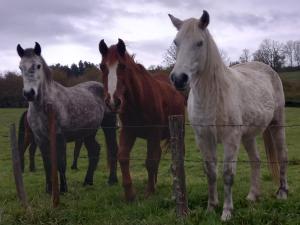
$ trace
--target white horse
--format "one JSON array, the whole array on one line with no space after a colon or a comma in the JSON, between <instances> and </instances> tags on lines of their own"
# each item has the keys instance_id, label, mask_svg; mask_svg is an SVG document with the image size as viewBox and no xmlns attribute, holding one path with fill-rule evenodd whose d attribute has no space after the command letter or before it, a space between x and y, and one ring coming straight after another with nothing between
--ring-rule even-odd
<instances>
[{"instance_id":1,"label":"white horse","mask_svg":"<svg viewBox=\"0 0 300 225\"><path fill-rule=\"evenodd\" d=\"M216 45L207 28L209 21L209 14L204 10L200 20L192 18L182 21L169 14L172 24L177 28L178 32L174 42L177 47L177 58L176 63L169 77L177 89L184 89L189 86L190 90L188 101L188 115L195 133L197 143L203 155L208 182L208 211L214 210L218 203L218 198L216 182L217 175L216 170L217 158L216 149L218 142L224 145L224 169L223 173L224 183L224 204L221 220L230 220L233 211L232 190L238 152L241 141L249 156L251 167L251 185L247 200L256 201L260 194L260 160L256 144L256 135L263 133L267 156L273 177L279 179L279 188L277 192L277 199L287 199L288 189L286 172L287 162L287 150L285 142L284 116L284 95L281 81L277 73L267 65L257 62L244 63L228 68L223 63Z\"/></svg>"}]
</instances>

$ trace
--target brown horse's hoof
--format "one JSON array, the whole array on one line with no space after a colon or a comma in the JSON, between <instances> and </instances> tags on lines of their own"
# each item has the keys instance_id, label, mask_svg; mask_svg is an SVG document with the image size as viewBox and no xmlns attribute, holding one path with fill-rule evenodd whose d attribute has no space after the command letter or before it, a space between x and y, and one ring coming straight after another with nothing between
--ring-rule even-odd
<instances>
[{"instance_id":1,"label":"brown horse's hoof","mask_svg":"<svg viewBox=\"0 0 300 225\"><path fill-rule=\"evenodd\" d=\"M145 198L149 198L151 196L155 194L155 189L151 188L146 188L144 196Z\"/></svg>"},{"instance_id":2,"label":"brown horse's hoof","mask_svg":"<svg viewBox=\"0 0 300 225\"><path fill-rule=\"evenodd\" d=\"M71 167L72 170L78 170L78 169L77 165L73 164Z\"/></svg>"},{"instance_id":3,"label":"brown horse's hoof","mask_svg":"<svg viewBox=\"0 0 300 225\"><path fill-rule=\"evenodd\" d=\"M116 176L110 176L107 182L109 186L110 186L114 185L118 183L118 180Z\"/></svg>"},{"instance_id":4,"label":"brown horse's hoof","mask_svg":"<svg viewBox=\"0 0 300 225\"><path fill-rule=\"evenodd\" d=\"M136 194L135 190L133 189L132 184L128 185L124 185L124 189L125 199L127 202L133 202L135 200Z\"/></svg>"}]
</instances>

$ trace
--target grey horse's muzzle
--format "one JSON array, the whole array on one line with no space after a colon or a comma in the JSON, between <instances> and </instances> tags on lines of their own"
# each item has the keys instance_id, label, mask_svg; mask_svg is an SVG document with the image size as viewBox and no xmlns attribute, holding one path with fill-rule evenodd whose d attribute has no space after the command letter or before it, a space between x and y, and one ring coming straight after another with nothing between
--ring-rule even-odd
<instances>
[{"instance_id":1,"label":"grey horse's muzzle","mask_svg":"<svg viewBox=\"0 0 300 225\"><path fill-rule=\"evenodd\" d=\"M32 88L28 91L23 90L23 95L27 101L33 101L35 98L35 94L36 94L34 90Z\"/></svg>"},{"instance_id":2,"label":"grey horse's muzzle","mask_svg":"<svg viewBox=\"0 0 300 225\"><path fill-rule=\"evenodd\" d=\"M188 80L188 75L184 73L179 74L171 73L170 75L170 79L172 83L175 87L175 88L179 90L183 90L186 89Z\"/></svg>"}]
</instances>

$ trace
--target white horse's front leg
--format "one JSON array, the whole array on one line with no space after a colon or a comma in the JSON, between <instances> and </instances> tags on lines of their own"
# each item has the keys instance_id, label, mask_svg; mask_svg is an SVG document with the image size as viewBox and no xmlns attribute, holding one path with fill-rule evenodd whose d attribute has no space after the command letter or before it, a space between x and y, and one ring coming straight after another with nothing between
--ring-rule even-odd
<instances>
[{"instance_id":1,"label":"white horse's front leg","mask_svg":"<svg viewBox=\"0 0 300 225\"><path fill-rule=\"evenodd\" d=\"M194 127L196 138L197 143L201 151L203 156L204 166L204 170L207 176L208 186L208 200L207 211L209 212L214 211L215 208L218 204L217 181L217 157L216 150L217 144L215 135L214 128L205 128L205 129L198 127Z\"/></svg>"},{"instance_id":2,"label":"white horse's front leg","mask_svg":"<svg viewBox=\"0 0 300 225\"><path fill-rule=\"evenodd\" d=\"M223 143L224 145L224 168L223 172L224 186L224 201L223 210L221 218L222 221L226 221L230 219L232 215L233 208L232 191L232 187L234 180L234 176L236 172L236 165L238 152L240 144L240 140L237 136L235 140L231 140L225 143Z\"/></svg>"}]
</instances>

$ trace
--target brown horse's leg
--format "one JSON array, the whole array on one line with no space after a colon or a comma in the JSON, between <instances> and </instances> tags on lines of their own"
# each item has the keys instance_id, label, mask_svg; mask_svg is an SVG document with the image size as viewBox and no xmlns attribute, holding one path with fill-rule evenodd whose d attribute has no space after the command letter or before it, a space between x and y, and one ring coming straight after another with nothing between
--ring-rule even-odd
<instances>
[{"instance_id":1,"label":"brown horse's leg","mask_svg":"<svg viewBox=\"0 0 300 225\"><path fill-rule=\"evenodd\" d=\"M34 172L36 170L35 165L35 154L37 146L32 136L32 140L31 138L32 141L29 149L29 155L30 167L29 165L30 172Z\"/></svg>"},{"instance_id":2,"label":"brown horse's leg","mask_svg":"<svg viewBox=\"0 0 300 225\"><path fill-rule=\"evenodd\" d=\"M60 178L60 192L63 193L68 191L66 176L66 142L63 135L61 134L57 134L56 136L57 154L57 167L59 172Z\"/></svg>"},{"instance_id":3,"label":"brown horse's leg","mask_svg":"<svg viewBox=\"0 0 300 225\"><path fill-rule=\"evenodd\" d=\"M78 169L77 164L77 163L79 156L80 152L83 142L84 141L80 139L75 141L74 154L73 162L71 168L71 169L76 170Z\"/></svg>"},{"instance_id":4,"label":"brown horse's leg","mask_svg":"<svg viewBox=\"0 0 300 225\"><path fill-rule=\"evenodd\" d=\"M133 146L136 139L136 137L127 129L122 128L120 132L120 146L118 154L118 159L120 164L122 175L122 179L125 195L125 199L128 201L133 201L135 197L135 192L132 185L132 182L129 169L130 152Z\"/></svg>"},{"instance_id":5,"label":"brown horse's leg","mask_svg":"<svg viewBox=\"0 0 300 225\"><path fill-rule=\"evenodd\" d=\"M155 185L156 185L158 169L161 156L160 138L158 137L156 138L149 138L147 141L147 156L145 164L146 164L146 168L148 173L148 182L146 190L145 197L148 197L155 192Z\"/></svg>"}]
</instances>

